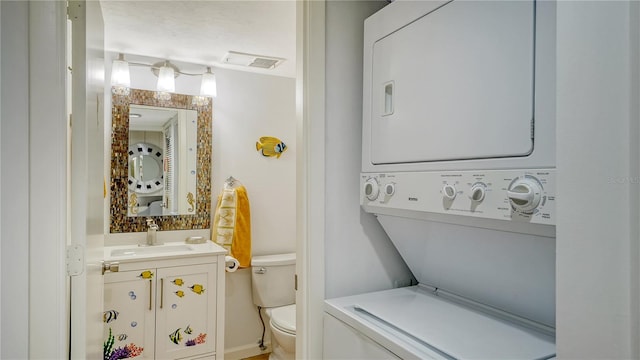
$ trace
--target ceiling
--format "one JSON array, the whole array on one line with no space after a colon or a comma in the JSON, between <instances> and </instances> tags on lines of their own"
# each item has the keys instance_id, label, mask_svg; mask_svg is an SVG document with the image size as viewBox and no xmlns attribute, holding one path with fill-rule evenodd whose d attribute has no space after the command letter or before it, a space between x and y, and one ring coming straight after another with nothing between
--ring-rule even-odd
<instances>
[{"instance_id":1,"label":"ceiling","mask_svg":"<svg viewBox=\"0 0 640 360\"><path fill-rule=\"evenodd\" d=\"M201 1L146 1L100 0L105 24L105 50L109 53L124 53L127 60L136 60L147 58L210 66L230 68L280 76L295 77L296 31L296 0L222 1L215 0ZM229 51L233 51L271 57L283 58L286 60L273 69L260 69L223 64L222 60Z\"/></svg>"}]
</instances>

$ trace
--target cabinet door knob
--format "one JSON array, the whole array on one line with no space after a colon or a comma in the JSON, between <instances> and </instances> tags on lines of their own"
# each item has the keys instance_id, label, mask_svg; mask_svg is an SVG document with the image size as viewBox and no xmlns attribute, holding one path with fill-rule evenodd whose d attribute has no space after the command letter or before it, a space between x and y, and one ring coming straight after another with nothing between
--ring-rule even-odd
<instances>
[{"instance_id":1,"label":"cabinet door knob","mask_svg":"<svg viewBox=\"0 0 640 360\"><path fill-rule=\"evenodd\" d=\"M106 271L114 272L118 272L119 270L119 264L120 263L116 262L107 263L103 261L102 264L102 274L104 275Z\"/></svg>"}]
</instances>

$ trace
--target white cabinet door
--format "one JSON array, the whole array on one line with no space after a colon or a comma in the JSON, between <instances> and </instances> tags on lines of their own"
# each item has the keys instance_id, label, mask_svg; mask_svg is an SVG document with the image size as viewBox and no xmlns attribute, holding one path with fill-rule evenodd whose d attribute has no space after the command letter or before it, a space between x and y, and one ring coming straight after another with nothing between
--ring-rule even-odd
<instances>
[{"instance_id":1,"label":"white cabinet door","mask_svg":"<svg viewBox=\"0 0 640 360\"><path fill-rule=\"evenodd\" d=\"M105 273L104 300L105 311L103 316L104 328L104 349L105 359L115 359L136 357L154 359L155 318L155 269L143 270L109 273Z\"/></svg>"},{"instance_id":2,"label":"white cabinet door","mask_svg":"<svg viewBox=\"0 0 640 360\"><path fill-rule=\"evenodd\" d=\"M216 343L216 264L203 264L201 265L171 267L158 269L158 276L156 322L156 359L174 359L214 352Z\"/></svg>"}]
</instances>

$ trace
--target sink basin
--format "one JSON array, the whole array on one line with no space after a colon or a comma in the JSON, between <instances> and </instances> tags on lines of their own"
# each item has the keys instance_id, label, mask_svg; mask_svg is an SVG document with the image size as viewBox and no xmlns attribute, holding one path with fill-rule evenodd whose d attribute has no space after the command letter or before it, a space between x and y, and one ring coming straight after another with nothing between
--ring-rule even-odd
<instances>
[{"instance_id":1,"label":"sink basin","mask_svg":"<svg viewBox=\"0 0 640 360\"><path fill-rule=\"evenodd\" d=\"M135 247L131 247L120 249L113 249L110 254L112 257L131 256L146 256L160 254L190 252L194 250L191 246L184 244L173 244L171 245L143 246Z\"/></svg>"}]
</instances>

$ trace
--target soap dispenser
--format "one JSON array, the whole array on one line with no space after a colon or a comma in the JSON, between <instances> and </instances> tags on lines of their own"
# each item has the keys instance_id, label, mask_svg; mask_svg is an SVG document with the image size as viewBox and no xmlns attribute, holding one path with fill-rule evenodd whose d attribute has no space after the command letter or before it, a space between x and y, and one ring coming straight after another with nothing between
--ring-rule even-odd
<instances>
[{"instance_id":1,"label":"soap dispenser","mask_svg":"<svg viewBox=\"0 0 640 360\"><path fill-rule=\"evenodd\" d=\"M157 231L159 227L152 218L147 218L146 220L148 229L147 232L146 245L153 246L153 245L157 245Z\"/></svg>"}]
</instances>

